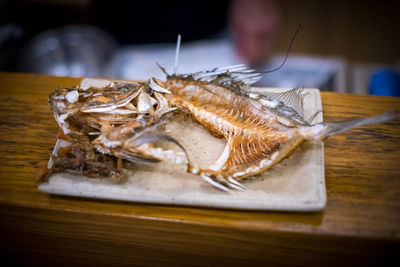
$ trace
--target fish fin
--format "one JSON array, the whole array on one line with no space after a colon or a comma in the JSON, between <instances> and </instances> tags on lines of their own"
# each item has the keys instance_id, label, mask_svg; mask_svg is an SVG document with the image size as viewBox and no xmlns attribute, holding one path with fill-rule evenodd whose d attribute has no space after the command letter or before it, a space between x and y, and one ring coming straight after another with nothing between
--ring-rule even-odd
<instances>
[{"instance_id":1,"label":"fish fin","mask_svg":"<svg viewBox=\"0 0 400 267\"><path fill-rule=\"evenodd\" d=\"M302 117L304 118L304 104L303 106L304 98L304 93L303 95L304 88L294 88L284 92L271 92L267 90L257 91L257 93L267 98L268 99L275 99L281 101L283 104L292 108Z\"/></svg>"},{"instance_id":2,"label":"fish fin","mask_svg":"<svg viewBox=\"0 0 400 267\"><path fill-rule=\"evenodd\" d=\"M218 177L214 175L204 172L200 173L200 177L213 186L218 189L229 193L233 191L230 190L232 189L240 191L244 191L248 188L246 187L237 181L230 177L226 178L222 177Z\"/></svg>"},{"instance_id":3,"label":"fish fin","mask_svg":"<svg viewBox=\"0 0 400 267\"><path fill-rule=\"evenodd\" d=\"M213 186L218 189L229 193L231 190L225 185L221 183L215 179L213 179L215 178L204 173L201 173L200 176L201 178Z\"/></svg>"},{"instance_id":4,"label":"fish fin","mask_svg":"<svg viewBox=\"0 0 400 267\"><path fill-rule=\"evenodd\" d=\"M188 153L186 149L175 139L167 135L158 133L153 133L146 131L142 131L146 133L144 134L139 134L141 135L135 137L130 140L129 141L130 144L134 146L139 146L143 144L154 142L161 141L171 142L177 145L185 154L187 160L188 166L189 169L192 164L190 160Z\"/></svg>"},{"instance_id":5,"label":"fish fin","mask_svg":"<svg viewBox=\"0 0 400 267\"><path fill-rule=\"evenodd\" d=\"M229 86L233 83L242 83L245 85L250 85L256 83L262 77L261 74L252 69L249 69L247 65L243 64L237 64L239 65L234 65L214 68L214 69L202 71L191 74L192 77L196 80L208 82L212 82L220 84L223 86Z\"/></svg>"},{"instance_id":6,"label":"fish fin","mask_svg":"<svg viewBox=\"0 0 400 267\"><path fill-rule=\"evenodd\" d=\"M161 161L163 159L152 155L151 153L147 153L146 150L141 150L137 148L144 144L160 141L164 141L173 142L183 150L186 158L188 162L188 169L191 165L188 154L185 148L177 141L171 137L167 135L161 134L156 133L146 132L146 134L140 134L140 137L136 136L126 141L124 148L119 151L118 156L126 160L136 163L156 163Z\"/></svg>"},{"instance_id":7,"label":"fish fin","mask_svg":"<svg viewBox=\"0 0 400 267\"><path fill-rule=\"evenodd\" d=\"M326 127L324 133L324 137L327 137L333 135L352 129L356 127L372 124L384 123L395 120L400 120L400 115L399 111L395 110L391 110L376 116L367 118L362 118L352 119L344 121L334 122L330 122L324 123Z\"/></svg>"},{"instance_id":8,"label":"fish fin","mask_svg":"<svg viewBox=\"0 0 400 267\"><path fill-rule=\"evenodd\" d=\"M310 116L306 121L308 122L308 124L312 125L312 123L319 114L322 113L322 110L318 110Z\"/></svg>"}]
</instances>

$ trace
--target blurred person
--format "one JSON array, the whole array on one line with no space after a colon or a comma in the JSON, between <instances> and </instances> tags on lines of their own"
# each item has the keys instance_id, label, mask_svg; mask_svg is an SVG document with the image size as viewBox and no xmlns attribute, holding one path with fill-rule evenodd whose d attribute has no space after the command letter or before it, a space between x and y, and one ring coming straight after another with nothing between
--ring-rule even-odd
<instances>
[{"instance_id":1,"label":"blurred person","mask_svg":"<svg viewBox=\"0 0 400 267\"><path fill-rule=\"evenodd\" d=\"M252 65L258 65L264 63L271 51L273 45L276 40L279 31L281 20L281 14L277 2L273 0L232 0L231 3L228 21L228 25L236 52L241 59Z\"/></svg>"},{"instance_id":2,"label":"blurred person","mask_svg":"<svg viewBox=\"0 0 400 267\"><path fill-rule=\"evenodd\" d=\"M131 44L175 42L177 34L181 34L184 42L216 37L221 31L227 28L231 34L233 45L237 54L241 60L252 65L264 63L270 53L280 28L281 16L278 4L275 0L226 0L216 1L212 0L192 1L175 0L171 1L159 1L155 0L139 1L127 1L115 0L110 3L109 1L95 0L93 6L93 15L95 24L109 32L122 44Z\"/></svg>"}]
</instances>

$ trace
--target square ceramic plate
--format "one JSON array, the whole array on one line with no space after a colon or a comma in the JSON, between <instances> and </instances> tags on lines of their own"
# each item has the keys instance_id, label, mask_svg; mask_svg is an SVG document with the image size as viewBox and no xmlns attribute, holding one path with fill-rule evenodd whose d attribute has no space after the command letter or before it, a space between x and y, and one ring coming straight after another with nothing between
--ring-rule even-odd
<instances>
[{"instance_id":1,"label":"square ceramic plate","mask_svg":"<svg viewBox=\"0 0 400 267\"><path fill-rule=\"evenodd\" d=\"M165 163L161 163L153 165L132 165L127 181L121 184L115 184L106 178L95 179L82 176L63 173L55 174L51 176L48 183L39 184L39 191L52 194L141 202L223 208L261 210L306 211L317 211L323 209L326 203L326 195L324 171L323 142L317 143L303 143L293 154L271 170L243 182L248 189L244 191L235 191L231 193L226 193L214 188L197 176L185 173L185 166L171 166ZM181 118L174 120L167 125L168 134L176 139L187 149L192 161L202 167L206 167L217 159L225 145L225 140L212 137L207 130L200 125ZM315 89L305 89L304 109L306 118L318 110L322 110L321 100L319 90ZM102 86L107 84L111 81L84 79L81 85L85 87L91 85ZM323 121L321 112L313 122ZM280 92L284 89L271 89L267 89Z\"/></svg>"}]
</instances>

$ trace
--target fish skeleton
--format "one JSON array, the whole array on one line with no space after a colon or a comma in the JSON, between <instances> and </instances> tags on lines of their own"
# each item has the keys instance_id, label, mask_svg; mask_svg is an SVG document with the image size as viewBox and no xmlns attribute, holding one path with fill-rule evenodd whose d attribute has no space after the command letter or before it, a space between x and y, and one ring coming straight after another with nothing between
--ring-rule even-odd
<instances>
[{"instance_id":1,"label":"fish skeleton","mask_svg":"<svg viewBox=\"0 0 400 267\"><path fill-rule=\"evenodd\" d=\"M225 191L233 189L242 190L246 188L241 181L270 169L285 158L303 142L309 140L323 140L329 136L359 126L390 121L399 118L399 111L389 111L375 117L337 122L311 123L316 114L307 119L304 118L302 89L295 88L282 93L274 93L267 90L255 92L250 86L261 76L257 72L250 70L243 64L183 75L168 75L165 82L152 77L148 82L122 83L116 82L104 87L75 88L56 88L50 95L49 101L55 118L60 128L59 138L47 168L47 172L38 179L42 181L52 173L66 171L83 174L90 177L110 176L115 182L121 182L125 178L123 162L146 163L153 163L165 160L173 164L186 164L188 172L199 176L218 189ZM226 139L225 149L216 161L206 168L199 168L190 158L184 147L174 139L163 132L164 125L169 122L171 115L177 112L187 115L208 129L212 134ZM164 149L158 145L158 141L172 142L178 145L182 151Z\"/></svg>"},{"instance_id":2,"label":"fish skeleton","mask_svg":"<svg viewBox=\"0 0 400 267\"><path fill-rule=\"evenodd\" d=\"M124 162L145 163L153 163L165 160L173 164L186 164L188 172L199 176L218 189L225 191L233 189L242 190L246 188L240 181L268 170L284 159L303 142L309 140L322 141L329 136L363 125L392 121L400 118L399 111L389 111L374 117L337 122L311 123L320 111L308 118L304 118L303 103L303 89L295 88L282 93L275 93L268 90L254 91L251 86L261 78L261 74L243 64L216 68L189 74L176 75L179 50L178 42L173 76L168 74L164 68L159 66L167 77L165 82L151 77L148 82L119 83L115 82L103 87L89 87L57 88L50 94L49 101L56 121L60 128L57 142L47 167L37 178L39 182L46 181L52 173L65 171L82 174L91 177L109 176L114 182L121 182L126 178L123 168ZM188 115L206 128L214 135L226 139L225 149L216 161L206 168L199 168L190 158L184 147L173 138L163 132L164 126L176 112ZM158 141L174 142L182 151L168 150L159 146Z\"/></svg>"},{"instance_id":3,"label":"fish skeleton","mask_svg":"<svg viewBox=\"0 0 400 267\"><path fill-rule=\"evenodd\" d=\"M253 92L250 87L260 76L252 70L247 69L245 65L239 65L184 75L168 75L166 82L154 80L158 86L172 92L165 96L170 105L191 116L198 122L204 126L213 134L226 139L226 146L219 158L207 168L190 172L201 176L205 180L221 190L240 189L246 188L239 181L245 178L253 176L268 170L285 158L300 145L303 141L310 140L322 141L329 136L359 126L375 123L382 123L399 118L399 113L395 111L390 111L372 118L360 119L338 122L318 123L311 126L311 122L317 113L307 120L303 118L303 97L301 89L294 89L281 93L272 93L267 90L263 93Z\"/></svg>"}]
</instances>

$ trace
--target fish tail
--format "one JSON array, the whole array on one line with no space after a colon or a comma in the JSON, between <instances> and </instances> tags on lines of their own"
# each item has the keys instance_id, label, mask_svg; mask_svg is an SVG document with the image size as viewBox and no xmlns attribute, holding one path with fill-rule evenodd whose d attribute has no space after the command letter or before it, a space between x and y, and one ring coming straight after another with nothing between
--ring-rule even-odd
<instances>
[{"instance_id":1,"label":"fish tail","mask_svg":"<svg viewBox=\"0 0 400 267\"><path fill-rule=\"evenodd\" d=\"M396 110L391 110L376 116L367 118L359 118L336 122L332 122L324 123L326 127L324 132L326 137L340 133L357 127L366 125L383 123L391 121L400 119L400 112Z\"/></svg>"}]
</instances>

